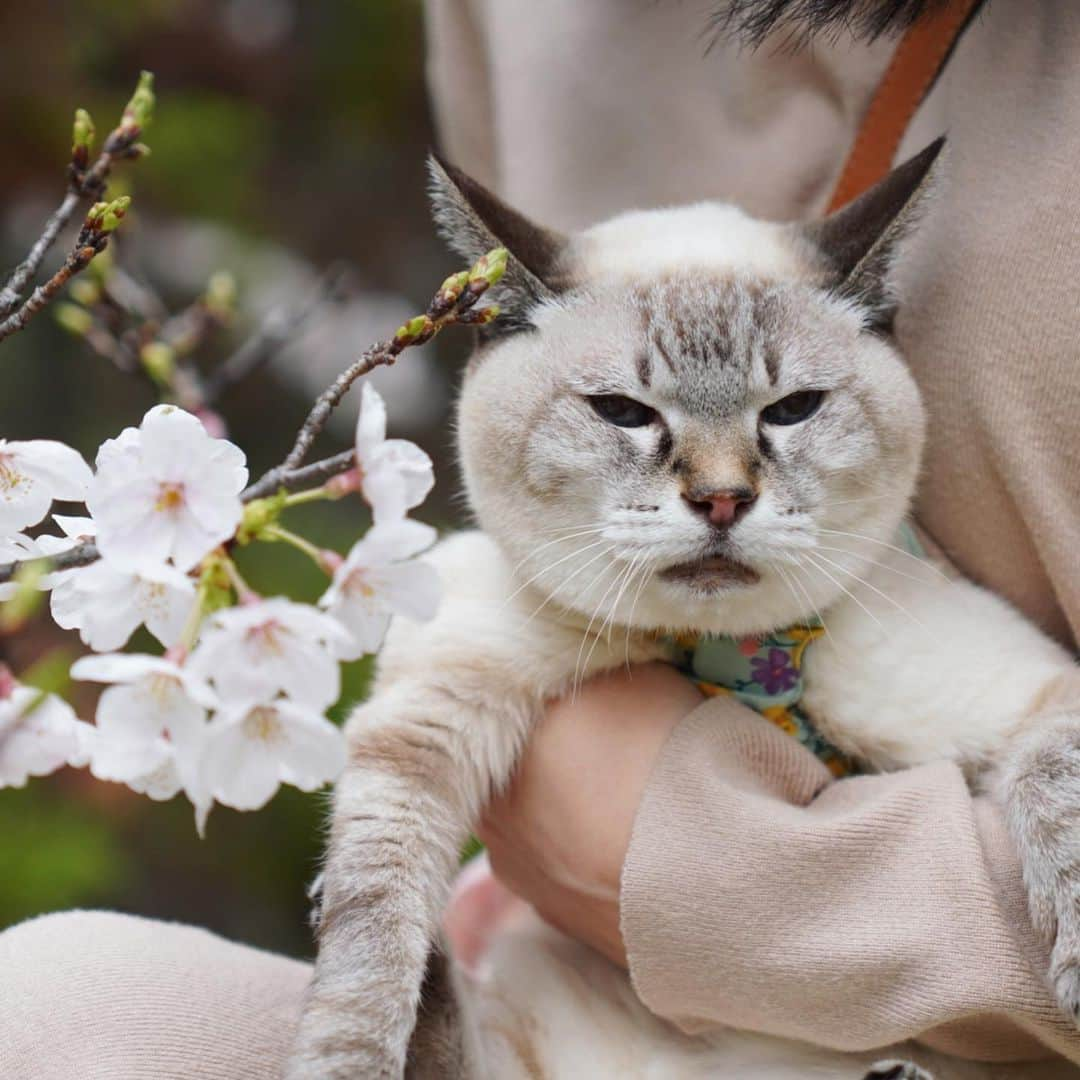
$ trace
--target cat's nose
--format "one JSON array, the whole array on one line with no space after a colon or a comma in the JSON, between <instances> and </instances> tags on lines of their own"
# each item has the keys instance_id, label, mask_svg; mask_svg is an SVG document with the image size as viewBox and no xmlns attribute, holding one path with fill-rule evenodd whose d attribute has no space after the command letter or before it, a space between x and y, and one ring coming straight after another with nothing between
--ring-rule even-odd
<instances>
[{"instance_id":1,"label":"cat's nose","mask_svg":"<svg viewBox=\"0 0 1080 1080\"><path fill-rule=\"evenodd\" d=\"M729 528L751 508L757 497L756 492L747 486L729 489L713 491L692 490L683 493L683 497L691 507L718 528Z\"/></svg>"}]
</instances>

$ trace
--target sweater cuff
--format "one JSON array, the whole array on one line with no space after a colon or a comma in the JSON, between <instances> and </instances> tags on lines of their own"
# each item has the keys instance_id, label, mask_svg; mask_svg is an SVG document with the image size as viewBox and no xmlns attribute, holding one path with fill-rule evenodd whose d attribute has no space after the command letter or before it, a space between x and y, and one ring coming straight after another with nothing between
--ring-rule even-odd
<instances>
[{"instance_id":1,"label":"sweater cuff","mask_svg":"<svg viewBox=\"0 0 1080 1080\"><path fill-rule=\"evenodd\" d=\"M699 706L676 727L659 755L638 810L621 882L621 927L634 989L647 1008L690 1034L731 1026L848 1051L873 1050L914 1037L949 1053L991 1061L1028 1061L1047 1056L1047 1046L1080 1062L1080 1036L1058 1010L1046 986L1047 953L1030 928L1019 866L998 811L985 799L972 799L958 767L945 761L897 773L833 781L827 769L801 745L740 704L717 697Z\"/></svg>"}]
</instances>

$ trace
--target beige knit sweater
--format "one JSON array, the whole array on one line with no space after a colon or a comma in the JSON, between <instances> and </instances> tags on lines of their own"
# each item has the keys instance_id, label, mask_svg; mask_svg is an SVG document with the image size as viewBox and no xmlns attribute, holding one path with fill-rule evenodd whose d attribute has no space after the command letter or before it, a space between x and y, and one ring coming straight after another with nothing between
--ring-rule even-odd
<instances>
[{"instance_id":1,"label":"beige knit sweater","mask_svg":"<svg viewBox=\"0 0 1080 1080\"><path fill-rule=\"evenodd\" d=\"M623 926L635 988L650 1009L693 1031L726 1023L855 1050L913 1036L942 1049L986 1060L1022 1060L1057 1050L1080 1063L1080 1035L1057 1016L1042 979L1047 957L1028 924L1018 867L995 809L969 796L957 769L947 764L830 784L815 760L754 715L714 700L686 718L663 751L638 816L623 879ZM908 254L899 338L927 398L931 419L928 461L918 508L921 523L964 572L1008 597L1060 640L1075 642L1080 623L1080 6L1070 0L991 0L961 42L907 135L901 158L947 130L951 144L950 181ZM715 197L737 201L758 215L783 219L817 214L828 197L865 105L895 45L887 40L868 48L845 39L800 53L742 52L724 43L704 55L703 3L672 0L428 0L431 87L445 148L451 157L543 223L570 229L630 207Z\"/></svg>"}]
</instances>

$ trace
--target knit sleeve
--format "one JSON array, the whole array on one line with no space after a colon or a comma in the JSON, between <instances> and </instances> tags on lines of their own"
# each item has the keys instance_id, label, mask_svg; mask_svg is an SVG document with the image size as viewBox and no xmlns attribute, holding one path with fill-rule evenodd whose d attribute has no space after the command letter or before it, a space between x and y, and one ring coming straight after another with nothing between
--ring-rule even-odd
<instances>
[{"instance_id":1,"label":"knit sleeve","mask_svg":"<svg viewBox=\"0 0 1080 1080\"><path fill-rule=\"evenodd\" d=\"M622 879L622 930L635 989L649 1009L692 1033L727 1025L853 1051L875 1049L910 1037L957 1056L999 1061L1032 1060L1057 1052L1080 1062L1080 1036L1058 1011L1045 984L1048 956L1029 924L1020 870L1000 815L986 799L972 797L957 767L941 762L898 773L833 781L819 761L760 717L732 701L717 698L698 707L675 729L658 759L637 816Z\"/></svg>"}]
</instances>

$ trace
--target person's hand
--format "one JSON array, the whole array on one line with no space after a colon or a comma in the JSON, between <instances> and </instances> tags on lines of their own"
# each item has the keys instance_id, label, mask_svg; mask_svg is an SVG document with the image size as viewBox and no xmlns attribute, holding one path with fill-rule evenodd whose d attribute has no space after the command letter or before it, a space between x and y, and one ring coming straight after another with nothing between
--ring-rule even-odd
<instances>
[{"instance_id":1,"label":"person's hand","mask_svg":"<svg viewBox=\"0 0 1080 1080\"><path fill-rule=\"evenodd\" d=\"M507 887L533 905L542 918L569 935L588 944L619 964L627 966L619 919L620 878L637 809L655 760L673 727L702 700L694 684L665 664L652 664L598 678L585 685L575 699L555 702L531 737L520 766L506 793L490 804L478 833L488 850L494 873Z\"/></svg>"}]
</instances>

